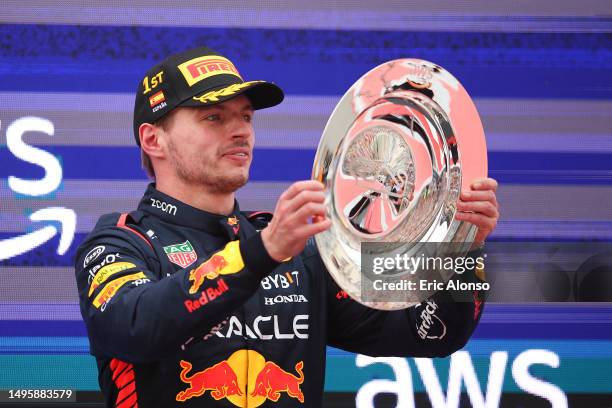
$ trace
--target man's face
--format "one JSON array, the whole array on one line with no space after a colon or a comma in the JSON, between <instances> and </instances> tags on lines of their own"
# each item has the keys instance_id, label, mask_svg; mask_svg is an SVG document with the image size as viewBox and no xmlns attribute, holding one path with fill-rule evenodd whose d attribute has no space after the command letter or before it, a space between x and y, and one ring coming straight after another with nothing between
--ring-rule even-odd
<instances>
[{"instance_id":1,"label":"man's face","mask_svg":"<svg viewBox=\"0 0 612 408\"><path fill-rule=\"evenodd\" d=\"M167 155L178 177L187 184L199 185L214 193L231 193L246 184L252 159L254 133L252 125L253 109L247 97L241 95L219 104L208 107L196 108L176 108L169 127L164 133L167 140Z\"/></svg>"}]
</instances>

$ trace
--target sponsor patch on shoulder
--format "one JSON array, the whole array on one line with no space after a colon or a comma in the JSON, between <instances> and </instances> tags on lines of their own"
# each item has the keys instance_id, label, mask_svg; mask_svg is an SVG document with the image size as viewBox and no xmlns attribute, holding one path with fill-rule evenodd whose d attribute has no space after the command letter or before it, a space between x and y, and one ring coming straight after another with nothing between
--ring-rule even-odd
<instances>
[{"instance_id":1,"label":"sponsor patch on shoulder","mask_svg":"<svg viewBox=\"0 0 612 408\"><path fill-rule=\"evenodd\" d=\"M95 298L92 303L94 307L99 309L105 304L112 299L112 298L117 292L117 291L127 283L132 281L143 280L149 280L143 272L138 272L136 273L118 278L108 283Z\"/></svg>"},{"instance_id":2,"label":"sponsor patch on shoulder","mask_svg":"<svg viewBox=\"0 0 612 408\"><path fill-rule=\"evenodd\" d=\"M97 258L103 253L105 249L105 245L98 245L89 251L85 257L84 260L83 266L84 268Z\"/></svg>"},{"instance_id":3,"label":"sponsor patch on shoulder","mask_svg":"<svg viewBox=\"0 0 612 408\"><path fill-rule=\"evenodd\" d=\"M90 286L88 296L91 296L94 291L102 284L108 280L108 278L117 273L126 270L130 268L134 268L137 266L130 262L116 262L111 264L110 264L103 267L98 271Z\"/></svg>"}]
</instances>

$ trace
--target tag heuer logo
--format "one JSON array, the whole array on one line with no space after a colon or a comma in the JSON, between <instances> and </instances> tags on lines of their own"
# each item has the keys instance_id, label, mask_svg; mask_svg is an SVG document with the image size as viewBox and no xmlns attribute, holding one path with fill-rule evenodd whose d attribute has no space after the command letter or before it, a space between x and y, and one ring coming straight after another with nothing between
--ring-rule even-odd
<instances>
[{"instance_id":1,"label":"tag heuer logo","mask_svg":"<svg viewBox=\"0 0 612 408\"><path fill-rule=\"evenodd\" d=\"M168 258L171 262L184 268L185 268L194 263L197 259L197 255L190 242L188 240L183 243L166 246L163 248Z\"/></svg>"}]
</instances>

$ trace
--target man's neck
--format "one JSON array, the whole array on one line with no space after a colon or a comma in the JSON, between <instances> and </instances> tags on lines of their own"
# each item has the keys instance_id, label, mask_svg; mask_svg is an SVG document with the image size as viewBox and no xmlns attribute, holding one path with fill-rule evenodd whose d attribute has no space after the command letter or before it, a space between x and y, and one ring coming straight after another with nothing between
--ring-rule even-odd
<instances>
[{"instance_id":1,"label":"man's neck","mask_svg":"<svg viewBox=\"0 0 612 408\"><path fill-rule=\"evenodd\" d=\"M188 185L178 180L164 181L156 180L156 189L159 191L195 208L215 214L224 215L230 215L234 208L234 193L212 193L203 186L195 185Z\"/></svg>"}]
</instances>

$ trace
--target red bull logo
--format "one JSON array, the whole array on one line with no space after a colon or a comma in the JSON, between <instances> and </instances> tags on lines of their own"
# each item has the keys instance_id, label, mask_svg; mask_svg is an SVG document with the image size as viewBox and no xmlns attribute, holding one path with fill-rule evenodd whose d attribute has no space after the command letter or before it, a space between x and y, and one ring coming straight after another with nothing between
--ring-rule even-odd
<instances>
[{"instance_id":1,"label":"red bull logo","mask_svg":"<svg viewBox=\"0 0 612 408\"><path fill-rule=\"evenodd\" d=\"M181 359L180 364L182 370L180 374L180 379L185 383L189 384L189 388L178 393L176 397L177 401L183 402L191 398L201 396L207 391L211 391L211 395L216 401L227 397L231 395L243 395L238 386L238 381L235 373L229 364L225 360L211 367L191 375L187 375L192 369L192 364Z\"/></svg>"},{"instance_id":2,"label":"red bull logo","mask_svg":"<svg viewBox=\"0 0 612 408\"><path fill-rule=\"evenodd\" d=\"M229 290L227 285L223 279L218 279L216 287L209 287L202 291L200 295L197 299L192 300L192 299L185 300L184 304L188 312L192 313L197 310L202 306L206 305L208 302L213 300L220 296Z\"/></svg>"},{"instance_id":3,"label":"red bull logo","mask_svg":"<svg viewBox=\"0 0 612 408\"><path fill-rule=\"evenodd\" d=\"M189 290L190 295L198 292L206 279L212 280L216 278L220 275L226 275L236 273L244 268L244 264L240 252L238 241L232 241L226 245L224 249L211 256L209 259L196 268L190 271L189 278L192 284Z\"/></svg>"},{"instance_id":4,"label":"red bull logo","mask_svg":"<svg viewBox=\"0 0 612 408\"><path fill-rule=\"evenodd\" d=\"M300 386L304 381L303 368L304 364L301 360L294 365L296 374L286 371L273 361L266 361L262 355L253 350L237 350L229 358L201 371L192 374L192 364L182 360L180 364L181 369L180 378L188 387L176 395L176 401L183 402L191 398L206 396L206 391L210 391L209 396L217 400L226 399L234 405L240 407L257 407L263 404L268 400L276 402L283 398L291 398L304 404L305 398Z\"/></svg>"},{"instance_id":5,"label":"red bull logo","mask_svg":"<svg viewBox=\"0 0 612 408\"><path fill-rule=\"evenodd\" d=\"M228 225L230 225L232 227L234 234L238 234L240 227L238 218L234 216L227 219Z\"/></svg>"},{"instance_id":6,"label":"red bull logo","mask_svg":"<svg viewBox=\"0 0 612 408\"><path fill-rule=\"evenodd\" d=\"M196 293L203 283L206 278L211 279L215 278L219 275L219 271L228 266L227 261L222 256L218 255L213 255L212 257L197 268L191 271L189 275L189 280L193 282L189 290L190 294Z\"/></svg>"},{"instance_id":7,"label":"red bull logo","mask_svg":"<svg viewBox=\"0 0 612 408\"><path fill-rule=\"evenodd\" d=\"M302 404L304 401L304 396L299 386L304 382L304 376L302 371L303 367L303 361L299 361L295 366L298 377L282 369L274 362L268 361L257 377L254 390L250 396L263 396L275 402L279 400L282 392L286 392L288 396L298 399Z\"/></svg>"}]
</instances>

